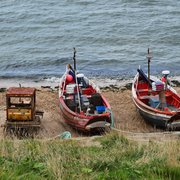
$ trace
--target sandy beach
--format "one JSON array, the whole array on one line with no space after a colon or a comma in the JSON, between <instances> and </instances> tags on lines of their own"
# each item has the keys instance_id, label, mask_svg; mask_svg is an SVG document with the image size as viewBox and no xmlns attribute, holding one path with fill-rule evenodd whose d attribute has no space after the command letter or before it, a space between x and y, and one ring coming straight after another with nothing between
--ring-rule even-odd
<instances>
[{"instance_id":1,"label":"sandy beach","mask_svg":"<svg viewBox=\"0 0 180 180\"><path fill-rule=\"evenodd\" d=\"M131 90L125 88L115 89L103 89L101 90L104 96L106 97L110 104L114 115L115 123L116 128L124 131L133 132L140 132L144 133L151 132L162 132L162 129L157 129L145 122L136 109L132 101L131 94ZM70 131L73 137L78 137L83 135L77 132L64 122L62 115L60 111L58 99L58 91L50 88L37 88L37 109L44 111L44 116L42 120L41 128L38 135L39 138L49 138L54 137L66 131ZM0 92L0 111L1 125L4 124L6 117L6 105L5 92ZM0 138L4 138L3 130L3 126L0 129ZM177 92L180 93L180 88L176 87Z\"/></svg>"}]
</instances>

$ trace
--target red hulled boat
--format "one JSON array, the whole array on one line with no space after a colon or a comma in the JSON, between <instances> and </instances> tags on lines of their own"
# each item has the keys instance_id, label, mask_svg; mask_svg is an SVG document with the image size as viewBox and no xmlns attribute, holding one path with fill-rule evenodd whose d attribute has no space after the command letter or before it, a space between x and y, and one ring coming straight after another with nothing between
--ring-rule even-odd
<instances>
[{"instance_id":1,"label":"red hulled boat","mask_svg":"<svg viewBox=\"0 0 180 180\"><path fill-rule=\"evenodd\" d=\"M149 75L148 76L139 68L132 85L132 97L135 104L135 105L139 111L143 118L155 126L158 127L164 128L170 130L175 130L180 129L180 97L174 89L168 85L167 84L167 77L169 73L169 71L163 71L163 73L164 77L160 80L156 78Z\"/></svg>"},{"instance_id":2,"label":"red hulled boat","mask_svg":"<svg viewBox=\"0 0 180 180\"><path fill-rule=\"evenodd\" d=\"M82 74L77 74L75 68L74 69L69 65L68 64L66 71L62 77L60 81L59 90L59 94L60 108L62 112L65 122L67 123L78 130L84 131L101 130L99 129L104 130L108 127L110 127L112 123L111 118L111 112L109 103L107 101L102 94L101 94L99 89L95 84ZM74 60L75 58L75 52L74 54Z\"/></svg>"}]
</instances>

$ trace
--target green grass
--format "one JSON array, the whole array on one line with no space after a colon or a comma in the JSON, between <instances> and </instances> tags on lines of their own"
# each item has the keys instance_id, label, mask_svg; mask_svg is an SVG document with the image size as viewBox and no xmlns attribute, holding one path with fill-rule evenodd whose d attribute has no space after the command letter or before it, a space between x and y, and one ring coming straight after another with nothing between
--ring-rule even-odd
<instances>
[{"instance_id":1,"label":"green grass","mask_svg":"<svg viewBox=\"0 0 180 180\"><path fill-rule=\"evenodd\" d=\"M49 141L31 140L14 141L12 140L1 140L0 145L0 179L68 179L134 179L180 179L180 143L176 141L168 143L163 143L159 144L154 142L150 142L146 144L129 141L126 138L115 133L111 133L103 137L96 139L96 141L99 141L99 145L93 146L81 146L84 144L79 141L72 141L53 140Z\"/></svg>"}]
</instances>

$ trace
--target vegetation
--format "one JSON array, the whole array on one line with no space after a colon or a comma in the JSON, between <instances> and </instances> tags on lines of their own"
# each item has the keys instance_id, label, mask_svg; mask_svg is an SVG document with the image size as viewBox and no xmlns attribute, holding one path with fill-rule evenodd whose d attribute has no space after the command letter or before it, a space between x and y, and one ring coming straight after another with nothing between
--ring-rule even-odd
<instances>
[{"instance_id":1,"label":"vegetation","mask_svg":"<svg viewBox=\"0 0 180 180\"><path fill-rule=\"evenodd\" d=\"M67 140L69 141L55 140L46 141L34 140L1 140L0 145L0 179L76 179L150 179L180 179L180 142L177 141L165 143L154 143L156 142L142 143L132 142L126 139L126 138L115 133L110 133L104 137L98 138L89 146L85 146L81 141Z\"/></svg>"}]
</instances>

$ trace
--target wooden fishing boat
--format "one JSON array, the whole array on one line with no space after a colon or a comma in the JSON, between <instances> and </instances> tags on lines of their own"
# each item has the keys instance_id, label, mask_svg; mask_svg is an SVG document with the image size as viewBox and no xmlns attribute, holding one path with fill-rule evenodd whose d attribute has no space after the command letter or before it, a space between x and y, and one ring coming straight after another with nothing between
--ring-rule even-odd
<instances>
[{"instance_id":1,"label":"wooden fishing boat","mask_svg":"<svg viewBox=\"0 0 180 180\"><path fill-rule=\"evenodd\" d=\"M68 64L66 71L62 77L60 81L59 90L59 96L60 108L62 112L65 122L67 123L78 130L84 131L103 130L111 126L112 122L111 117L111 109L109 104L102 94L101 94L99 89L95 84L82 74L77 74L76 71L76 67L74 64L74 69L69 65ZM74 61L75 59L75 51L74 53Z\"/></svg>"},{"instance_id":2,"label":"wooden fishing boat","mask_svg":"<svg viewBox=\"0 0 180 180\"><path fill-rule=\"evenodd\" d=\"M139 68L137 73L133 81L132 88L132 97L135 104L135 105L139 111L143 118L155 126L158 127L164 128L170 130L175 130L180 129L180 97L174 89L168 85L167 84L167 77L169 73L169 71L163 71L163 73L164 77L160 80L155 77L151 76L148 73L148 76L143 72L141 68Z\"/></svg>"}]
</instances>

